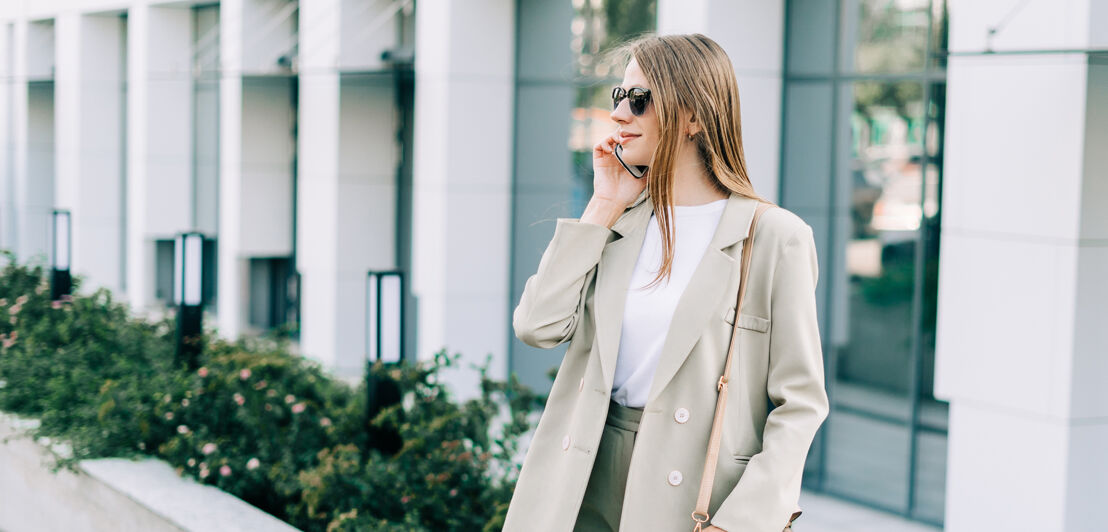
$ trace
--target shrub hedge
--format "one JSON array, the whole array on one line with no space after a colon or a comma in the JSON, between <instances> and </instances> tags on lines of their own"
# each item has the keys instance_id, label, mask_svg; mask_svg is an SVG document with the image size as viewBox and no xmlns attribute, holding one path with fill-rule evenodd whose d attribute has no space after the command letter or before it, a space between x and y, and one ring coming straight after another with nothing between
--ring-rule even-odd
<instances>
[{"instance_id":1,"label":"shrub hedge","mask_svg":"<svg viewBox=\"0 0 1108 532\"><path fill-rule=\"evenodd\" d=\"M39 264L21 265L10 252L0 251L6 264L0 272L0 410L41 419L33 435L69 442L73 455L59 458L53 468L71 468L85 458L154 456L170 463L179 473L227 491L305 531L376 530L499 531L518 475L519 437L530 430L534 412L547 400L519 383L513 374L506 382L487 378L488 360L480 368L480 396L464 401L455 400L439 377L442 369L458 365L460 355L448 356L444 349L428 362L366 366L373 378L394 382L402 400L368 418L366 384L352 387L327 375L317 363L290 353L284 334L226 342L207 330L199 369L191 371L174 364L174 316L151 322L136 318L105 289L52 302L44 268ZM384 436L391 436L399 446L383 445ZM74 292L78 293L82 278L74 278Z\"/></svg>"}]
</instances>

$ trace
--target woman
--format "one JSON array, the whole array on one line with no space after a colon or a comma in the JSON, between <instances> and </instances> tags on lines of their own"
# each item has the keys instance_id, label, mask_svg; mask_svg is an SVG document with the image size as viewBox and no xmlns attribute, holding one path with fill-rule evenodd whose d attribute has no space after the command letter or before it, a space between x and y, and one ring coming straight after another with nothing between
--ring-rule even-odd
<instances>
[{"instance_id":1,"label":"woman","mask_svg":"<svg viewBox=\"0 0 1108 532\"><path fill-rule=\"evenodd\" d=\"M743 156L737 83L729 58L715 42L700 34L641 37L622 47L630 56L621 86L613 90L615 132L594 147L594 194L580 219L560 218L536 273L528 279L512 322L518 339L544 349L570 341L527 453L505 521L505 531L691 531L721 374L735 323L740 257L759 198L753 191ZM769 208L758 221L738 331L706 531L779 532L796 518L804 462L813 437L828 412L815 301L818 267L812 228L784 208ZM626 164L649 166L641 180L632 176L614 155L617 142Z\"/></svg>"}]
</instances>

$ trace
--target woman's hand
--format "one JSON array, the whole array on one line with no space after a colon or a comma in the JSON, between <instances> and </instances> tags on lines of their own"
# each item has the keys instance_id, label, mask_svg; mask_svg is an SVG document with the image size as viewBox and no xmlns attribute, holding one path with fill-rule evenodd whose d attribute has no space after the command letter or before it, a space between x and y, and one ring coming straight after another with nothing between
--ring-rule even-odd
<instances>
[{"instance_id":1,"label":"woman's hand","mask_svg":"<svg viewBox=\"0 0 1108 532\"><path fill-rule=\"evenodd\" d=\"M594 188L593 197L601 200L608 201L623 207L631 204L645 188L647 184L648 174L641 178L635 178L624 168L614 154L614 149L618 142L618 129L596 144L593 151L594 181Z\"/></svg>"}]
</instances>

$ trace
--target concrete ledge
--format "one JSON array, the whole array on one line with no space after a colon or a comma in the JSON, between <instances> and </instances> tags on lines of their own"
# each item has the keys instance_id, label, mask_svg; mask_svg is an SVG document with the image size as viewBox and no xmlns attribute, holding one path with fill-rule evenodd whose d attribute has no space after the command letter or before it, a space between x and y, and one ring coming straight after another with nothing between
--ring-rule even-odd
<instances>
[{"instance_id":1,"label":"concrete ledge","mask_svg":"<svg viewBox=\"0 0 1108 532\"><path fill-rule=\"evenodd\" d=\"M166 462L153 458L136 461L114 458L79 461L77 474L63 469L54 474L48 468L55 455L67 455L67 446L49 442L45 437L34 442L25 432L39 425L37 421L0 412L0 529L6 532L99 531L139 530L152 532L209 531L252 531L295 532L296 528L219 489L179 476Z\"/></svg>"}]
</instances>

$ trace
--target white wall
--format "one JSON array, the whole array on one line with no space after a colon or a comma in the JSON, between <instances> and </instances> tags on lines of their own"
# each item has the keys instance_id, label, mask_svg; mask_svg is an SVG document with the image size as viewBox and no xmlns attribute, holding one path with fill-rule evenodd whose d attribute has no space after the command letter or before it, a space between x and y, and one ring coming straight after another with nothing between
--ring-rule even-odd
<instances>
[{"instance_id":1,"label":"white wall","mask_svg":"<svg viewBox=\"0 0 1108 532\"><path fill-rule=\"evenodd\" d=\"M24 92L21 99L27 104L22 111L26 120L21 141L25 149L20 151L25 163L22 173L16 175L16 192L19 253L21 259L26 260L38 255L48 264L52 256L51 213L54 205L55 125L54 84L50 82L35 82L16 88Z\"/></svg>"},{"instance_id":2,"label":"white wall","mask_svg":"<svg viewBox=\"0 0 1108 532\"><path fill-rule=\"evenodd\" d=\"M190 9L138 6L129 12L128 55L128 218L127 222L128 248L128 300L135 309L143 309L152 303L155 292L155 240L172 239L177 233L191 229L192 187L191 23Z\"/></svg>"},{"instance_id":3,"label":"white wall","mask_svg":"<svg viewBox=\"0 0 1108 532\"><path fill-rule=\"evenodd\" d=\"M258 75L279 73L278 58L290 52L296 43L296 30L298 18L298 2L287 0L241 0L242 14L244 22L241 46L241 57L239 67L243 75ZM312 20L306 20L304 24L311 24Z\"/></svg>"},{"instance_id":4,"label":"white wall","mask_svg":"<svg viewBox=\"0 0 1108 532\"><path fill-rule=\"evenodd\" d=\"M117 14L87 15L70 12L59 16L55 25L56 47L55 96L56 161L55 206L72 212L72 272L87 277L88 290L101 286L120 293L123 283L123 175L124 155L123 138L124 22Z\"/></svg>"},{"instance_id":5,"label":"white wall","mask_svg":"<svg viewBox=\"0 0 1108 532\"><path fill-rule=\"evenodd\" d=\"M15 226L10 233L14 236L12 246L22 261L37 257L46 263L50 258L50 218L53 207L54 185L54 160L55 143L53 74L54 68L54 21L29 22L25 20L16 20L13 25L11 103L11 141L13 148L10 183L14 202Z\"/></svg>"},{"instance_id":6,"label":"white wall","mask_svg":"<svg viewBox=\"0 0 1108 532\"><path fill-rule=\"evenodd\" d=\"M361 373L365 341L366 271L396 268L398 124L393 80L386 75L369 80L349 73L387 69L380 55L401 40L400 14L392 2L351 0L227 0L220 3L218 23L210 11L197 23L191 3L159 0L20 0L0 4L0 24L10 24L11 44L0 46L10 83L5 86L8 135L4 197L15 209L6 209L3 243L45 256L50 240L50 212L55 206L74 209L74 270L91 275L88 287L108 286L127 298L136 312L155 309L156 242L194 228L219 238L218 327L229 338L247 331L252 258L290 256L298 229L303 274L302 331L306 352L329 362L338 372ZM301 60L290 65L303 77L300 85L278 58L292 52L299 41ZM212 73L218 55L219 81L196 82L196 61ZM302 90L299 147L294 137L294 90ZM299 148L302 188L293 190L293 158ZM300 201L300 229L294 228L293 199ZM219 53L197 49L195 30L201 32L205 46ZM509 27L501 29L506 50L513 36ZM500 79L502 94L508 94L508 74ZM504 120L509 107L497 96ZM217 35L207 32L212 23L218 24Z\"/></svg>"},{"instance_id":7,"label":"white wall","mask_svg":"<svg viewBox=\"0 0 1108 532\"><path fill-rule=\"evenodd\" d=\"M337 62L340 69L347 71L371 71L387 68L388 64L381 60L381 51L394 47L399 40L398 14L394 0L341 0L339 8L342 14L339 18L338 38L341 42Z\"/></svg>"},{"instance_id":8,"label":"white wall","mask_svg":"<svg viewBox=\"0 0 1108 532\"><path fill-rule=\"evenodd\" d=\"M220 52L222 67L220 86L220 151L218 297L219 330L223 335L233 338L247 330L250 286L249 258L287 256L292 252L292 156L296 148L292 135L291 82L275 59L291 49L291 41L297 18L296 5L280 0L228 0L220 4Z\"/></svg>"},{"instance_id":9,"label":"white wall","mask_svg":"<svg viewBox=\"0 0 1108 532\"><path fill-rule=\"evenodd\" d=\"M514 2L507 0L426 0L416 6L416 99L414 143L413 290L419 299L417 357L425 360L445 347L449 354L462 353L464 362L482 363L492 354L491 378L506 378L506 357L510 320L508 312L508 272L511 212L511 162L515 35ZM461 397L479 392L475 373L464 366L462 373L446 377Z\"/></svg>"},{"instance_id":10,"label":"white wall","mask_svg":"<svg viewBox=\"0 0 1108 532\"><path fill-rule=\"evenodd\" d=\"M245 256L269 257L290 255L292 251L292 160L295 148L293 134L292 79L285 77L259 78L243 78L242 87L240 197L236 208L239 212L239 253Z\"/></svg>"},{"instance_id":11,"label":"white wall","mask_svg":"<svg viewBox=\"0 0 1108 532\"><path fill-rule=\"evenodd\" d=\"M247 323L248 283L248 261L241 255L242 239L238 228L242 222L240 208L242 197L242 115L243 111L242 49L245 30L244 7L245 0L223 0L220 5L220 57L222 68L220 82L220 159L218 289L218 328L221 334L229 338L238 337Z\"/></svg>"},{"instance_id":12,"label":"white wall","mask_svg":"<svg viewBox=\"0 0 1108 532\"><path fill-rule=\"evenodd\" d=\"M331 0L303 5L302 17L307 22L301 29L300 115L298 201L298 245L297 264L303 283L301 351L306 356L323 361L336 375L357 381L363 374L366 353L367 271L397 268L397 167L399 163L398 124L394 78L386 72L370 73L385 66L379 60L382 51L395 45L397 13L385 10L387 3Z\"/></svg>"},{"instance_id":13,"label":"white wall","mask_svg":"<svg viewBox=\"0 0 1108 532\"><path fill-rule=\"evenodd\" d=\"M33 440L26 435L27 430L37 426L38 420L19 418L0 411L0 483L0 528L8 532L135 530L149 532L236 530L292 532L295 528L265 512L215 487L181 476L167 463L158 459L104 458L78 461L75 472L64 468L54 473L46 466L55 460L62 444L45 445L45 439Z\"/></svg>"},{"instance_id":14,"label":"white wall","mask_svg":"<svg viewBox=\"0 0 1108 532\"><path fill-rule=\"evenodd\" d=\"M1016 6L1014 2L965 0L950 3L950 48L954 53L948 67L946 142L935 395L951 402L945 529L956 532L988 528L1050 532L1098 528L1094 518L1108 488L1108 465L1102 450L1108 447L1108 368L1103 316L1108 315L1108 209L1103 176L1108 167L1102 148L1108 136L1108 66L1082 53L1049 53L1045 51L1103 46L1089 26L1090 12L1103 21L1106 1L1090 0L1061 3L1032 2L1014 11L1008 24L992 41L993 50L1044 51L1040 53L982 55L988 27Z\"/></svg>"}]
</instances>

